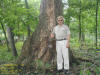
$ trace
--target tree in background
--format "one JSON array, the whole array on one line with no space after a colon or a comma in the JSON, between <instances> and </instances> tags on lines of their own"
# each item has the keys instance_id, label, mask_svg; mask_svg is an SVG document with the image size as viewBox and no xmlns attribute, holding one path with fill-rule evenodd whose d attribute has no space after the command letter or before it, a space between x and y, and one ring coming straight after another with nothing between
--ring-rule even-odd
<instances>
[{"instance_id":1,"label":"tree in background","mask_svg":"<svg viewBox=\"0 0 100 75\"><path fill-rule=\"evenodd\" d=\"M3 30L3 32L5 28L5 36L6 40L9 40L9 43L7 43L7 47L9 45L13 51L13 55L17 56L17 51L15 45L14 45L16 40L18 41L22 40L22 36L23 38L24 36L23 41L27 38L28 34L26 33L28 33L27 28L29 24L30 26L30 30L34 31L36 26L37 26L38 22L38 15L39 13L37 7L33 7L31 3L29 6L31 8L27 9L26 6L25 2L24 2L20 0L1 0L0 3L0 22L1 20L0 24L1 28L0 26L0 30ZM29 35L33 34L29 31L30 33ZM8 37L6 37L6 33L7 33ZM14 39L16 38L18 37L18 39Z\"/></svg>"},{"instance_id":2,"label":"tree in background","mask_svg":"<svg viewBox=\"0 0 100 75\"><path fill-rule=\"evenodd\" d=\"M8 34L9 36L7 38L9 43L12 50L13 57L14 55L15 57L18 56L17 52L14 41L14 36L12 31L12 27L7 26L9 27L7 28L9 32ZM3 24L1 24L3 27L2 27L4 31L4 26L5 25L7 20L6 19L2 19L5 18L7 14L5 12L12 6L7 6L7 4L8 4L15 3L13 1L9 1L8 3L6 1L2 1L1 8L2 8L2 12L3 16L2 17L4 18L1 19L1 23ZM8 21L10 22L7 24L11 24L9 19ZM13 22L13 21L12 20L12 22ZM6 36L5 37L6 39Z\"/></svg>"},{"instance_id":3,"label":"tree in background","mask_svg":"<svg viewBox=\"0 0 100 75\"><path fill-rule=\"evenodd\" d=\"M98 17L97 19L98 14L98 10L99 6L98 7L99 1L100 0L96 0L96 30L95 28L96 34L96 50L97 48L97 33L98 29L97 31L98 23Z\"/></svg>"}]
</instances>

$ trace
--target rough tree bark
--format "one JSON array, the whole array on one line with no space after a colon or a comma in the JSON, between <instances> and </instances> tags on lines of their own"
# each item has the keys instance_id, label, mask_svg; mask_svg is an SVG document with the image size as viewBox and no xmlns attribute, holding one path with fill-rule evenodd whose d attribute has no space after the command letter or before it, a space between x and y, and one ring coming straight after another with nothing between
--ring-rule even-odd
<instances>
[{"instance_id":1,"label":"rough tree bark","mask_svg":"<svg viewBox=\"0 0 100 75\"><path fill-rule=\"evenodd\" d=\"M62 15L63 11L63 9L62 0L41 0L40 13L39 20L39 24L36 29L34 33L33 33L31 37L30 37L25 41L23 46L22 49L21 54L16 62L18 64L23 64L28 65L33 61L36 59L40 59L44 62L48 62L54 64L56 64L56 52L55 45L55 41L49 42L48 41L51 31L56 24L56 20L57 16ZM53 44L53 47L51 48L48 47L48 44L51 43ZM71 51L71 55L72 57L72 53Z\"/></svg>"},{"instance_id":2,"label":"rough tree bark","mask_svg":"<svg viewBox=\"0 0 100 75\"><path fill-rule=\"evenodd\" d=\"M51 63L53 59L54 61L56 52L55 50L55 46L53 45L53 47L54 48L50 48L52 49L48 48L48 39L50 35L52 29L56 24L56 18L58 15L62 15L63 11L62 4L62 0L41 0L40 13L39 20L39 24L36 29L35 32L33 32L32 36L31 36L25 41L23 46L22 49L21 54L16 62L19 64L23 64L22 63L26 65L28 64L35 59L40 59L45 62L50 61ZM54 45L55 43L55 41L53 41L53 43Z\"/></svg>"}]
</instances>

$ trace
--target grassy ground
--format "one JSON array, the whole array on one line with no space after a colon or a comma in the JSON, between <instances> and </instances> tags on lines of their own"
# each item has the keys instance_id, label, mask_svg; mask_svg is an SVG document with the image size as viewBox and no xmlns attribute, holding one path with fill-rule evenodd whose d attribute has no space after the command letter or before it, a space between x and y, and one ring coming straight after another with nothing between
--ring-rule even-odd
<instances>
[{"instance_id":1,"label":"grassy ground","mask_svg":"<svg viewBox=\"0 0 100 75\"><path fill-rule=\"evenodd\" d=\"M100 67L93 63L85 61L80 61L80 63L81 64L77 65L74 63L73 62L73 67L71 67L71 71L69 72L73 73L69 75L78 75L77 74L78 72L79 74L80 75L100 75ZM83 49L85 50L80 50L79 47L80 45L77 41L76 44L72 42L71 44L71 48L74 54L74 56L79 57L85 59L92 59L97 62L100 62L100 58L99 60L100 55L100 51L98 49L97 51L92 49L88 50L87 46L84 46ZM35 64L36 68L35 66L32 70L28 71L26 71L22 69L20 73L22 73L22 75L27 75L27 73L30 75L59 75L58 72L57 72L55 67L52 68L50 64L45 64L45 65L41 62L43 61L38 60L34 63L37 63ZM11 73L15 72L14 73L16 72L13 70L16 65L9 63L12 61L17 59L13 57L12 52L13 51L8 52L7 49L6 45L2 45L2 47L0 44L0 64L2 64L2 68L5 69L5 68L7 69L8 67L9 66L10 66L12 70L11 70ZM21 49L23 45L23 42L17 42L16 45L16 50L17 48L18 55L20 55ZM6 70L5 72L5 70L3 72L5 73L8 72L6 73L10 72L10 71ZM96 59L95 58L94 60L95 56L97 56ZM18 71L17 69L16 71ZM74 73L76 72L76 74ZM7 64L4 64L5 63Z\"/></svg>"},{"instance_id":2,"label":"grassy ground","mask_svg":"<svg viewBox=\"0 0 100 75\"><path fill-rule=\"evenodd\" d=\"M13 55L11 49L8 53L6 45L0 45L0 63L6 63L11 61L15 59L15 57ZM19 56L21 51L21 50L23 43L24 42L18 42L16 43L16 47L18 54Z\"/></svg>"}]
</instances>

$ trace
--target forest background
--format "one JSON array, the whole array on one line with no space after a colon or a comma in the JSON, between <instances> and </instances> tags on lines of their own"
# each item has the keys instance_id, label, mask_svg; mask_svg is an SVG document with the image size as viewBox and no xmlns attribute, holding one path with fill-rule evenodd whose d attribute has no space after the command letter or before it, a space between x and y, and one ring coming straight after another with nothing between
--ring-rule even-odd
<instances>
[{"instance_id":1,"label":"forest background","mask_svg":"<svg viewBox=\"0 0 100 75\"><path fill-rule=\"evenodd\" d=\"M71 32L70 49L72 53L71 54L77 59L79 64L78 64L74 61L72 62L73 68L71 72L81 75L99 75L100 73L100 32L100 0L62 0L63 8L63 15L65 19L64 21L69 27ZM1 74L6 73L10 73L8 70L7 66L16 66L11 63L13 63L18 59L21 54L23 45L28 38L30 38L35 31L39 25L40 21L39 22L40 12L42 10L39 5L41 5L43 0L42 1L38 0L0 0L0 72ZM45 64L41 61L43 60L37 60L35 62L37 69L31 72L30 73L30 75L33 73L40 73L40 70L38 69L42 69L42 73L46 73L43 67L46 69L51 68L52 65L50 63L46 63L45 67L44 65ZM76 70L74 69L77 65L78 68ZM30 72L25 70L25 73L27 73ZM20 72L18 71L17 71L16 74ZM21 71L23 73L24 73L22 69ZM12 73L16 71L12 71L11 73ZM50 75L49 71L48 74L49 75ZM74 72L72 71L75 70ZM52 73L50 74L52 75Z\"/></svg>"}]
</instances>

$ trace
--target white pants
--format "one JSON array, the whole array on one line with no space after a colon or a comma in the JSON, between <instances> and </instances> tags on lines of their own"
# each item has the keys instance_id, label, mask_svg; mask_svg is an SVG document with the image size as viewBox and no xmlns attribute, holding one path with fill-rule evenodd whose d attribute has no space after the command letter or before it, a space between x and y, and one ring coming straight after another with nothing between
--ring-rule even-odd
<instances>
[{"instance_id":1,"label":"white pants","mask_svg":"<svg viewBox=\"0 0 100 75\"><path fill-rule=\"evenodd\" d=\"M56 41L56 45L57 57L57 69L59 70L65 68L63 69L69 70L69 55L68 48L66 48L67 40L63 40L61 41ZM63 66L63 64L64 64L64 65Z\"/></svg>"}]
</instances>

